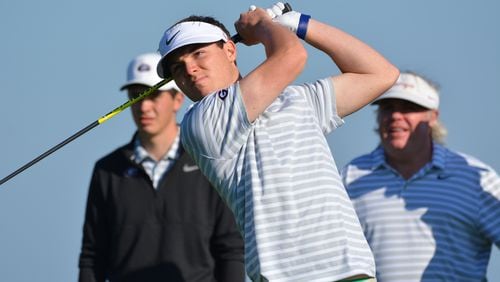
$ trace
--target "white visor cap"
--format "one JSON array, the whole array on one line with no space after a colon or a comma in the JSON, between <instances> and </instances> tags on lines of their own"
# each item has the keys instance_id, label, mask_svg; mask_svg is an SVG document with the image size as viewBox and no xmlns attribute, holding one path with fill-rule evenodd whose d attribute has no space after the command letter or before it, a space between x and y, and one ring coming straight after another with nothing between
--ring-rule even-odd
<instances>
[{"instance_id":1,"label":"white visor cap","mask_svg":"<svg viewBox=\"0 0 500 282\"><path fill-rule=\"evenodd\" d=\"M412 102L428 109L437 110L439 107L439 96L437 90L419 76L409 73L401 73L396 83L387 91L375 100L372 104L375 104L381 100L386 99L400 99Z\"/></svg>"},{"instance_id":2,"label":"white visor cap","mask_svg":"<svg viewBox=\"0 0 500 282\"><path fill-rule=\"evenodd\" d=\"M221 40L225 42L228 42L228 37L222 29L214 25L208 23L197 21L190 21L186 22L182 22L166 30L160 41L158 50L162 56L157 67L157 72L159 76L165 78L170 76L170 71L166 68L164 66L167 55L173 51L181 47L192 44L207 43L216 42Z\"/></svg>"},{"instance_id":3,"label":"white visor cap","mask_svg":"<svg viewBox=\"0 0 500 282\"><path fill-rule=\"evenodd\" d=\"M120 90L123 90L132 85L142 85L146 86L151 87L158 83L163 79L158 76L156 71L156 67L161 57L159 53L146 53L138 56L131 61L128 66L127 73L127 79L126 83L121 86ZM179 92L180 90L173 80L159 88L159 90L164 91L174 89Z\"/></svg>"}]
</instances>

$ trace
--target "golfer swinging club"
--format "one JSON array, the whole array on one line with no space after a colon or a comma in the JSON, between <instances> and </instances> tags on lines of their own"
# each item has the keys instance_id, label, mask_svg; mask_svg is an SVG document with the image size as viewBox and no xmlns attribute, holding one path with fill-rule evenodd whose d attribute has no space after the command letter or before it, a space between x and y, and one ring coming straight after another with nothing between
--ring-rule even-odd
<instances>
[{"instance_id":1,"label":"golfer swinging club","mask_svg":"<svg viewBox=\"0 0 500 282\"><path fill-rule=\"evenodd\" d=\"M300 13L293 11L281 15L282 3L278 3L266 10L258 8L242 13L234 25L246 45L263 44L267 58L246 76L241 76L236 64L237 50L226 29L221 23L210 17L192 16L182 20L166 30L159 46L162 58L157 67L160 77L172 77L187 96L196 102L185 115L181 127L181 138L186 149L233 211L245 241L245 259L246 269L252 281L370 281L375 275L374 261L355 212L343 186L325 136L344 123L342 118L368 104L391 86L397 79L399 71L376 51L352 36ZM299 38L328 55L340 70L342 74L299 85L289 86L303 70L308 55Z\"/></svg>"}]
</instances>

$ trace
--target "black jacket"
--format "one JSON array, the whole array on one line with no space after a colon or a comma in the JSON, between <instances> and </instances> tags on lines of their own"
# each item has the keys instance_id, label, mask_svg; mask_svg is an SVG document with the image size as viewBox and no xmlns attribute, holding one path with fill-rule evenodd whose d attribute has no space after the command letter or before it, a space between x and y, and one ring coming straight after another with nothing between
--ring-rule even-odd
<instances>
[{"instance_id":1,"label":"black jacket","mask_svg":"<svg viewBox=\"0 0 500 282\"><path fill-rule=\"evenodd\" d=\"M143 281L244 281L243 241L236 227L233 215L214 189L210 185L189 155L180 147L181 153L179 159L161 180L156 191L142 167L129 160L134 150L131 142L99 160L95 165L89 191L83 233L82 247L79 264L80 270L79 282L98 281Z\"/></svg>"}]
</instances>

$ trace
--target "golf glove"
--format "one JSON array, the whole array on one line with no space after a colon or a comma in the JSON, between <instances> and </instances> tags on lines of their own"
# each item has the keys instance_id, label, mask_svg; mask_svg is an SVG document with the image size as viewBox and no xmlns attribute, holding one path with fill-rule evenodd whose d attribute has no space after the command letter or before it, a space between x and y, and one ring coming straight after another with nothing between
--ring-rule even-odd
<instances>
[{"instance_id":1,"label":"golf glove","mask_svg":"<svg viewBox=\"0 0 500 282\"><path fill-rule=\"evenodd\" d=\"M304 39L307 31L307 27L309 22L310 16L305 14L300 13L295 11L289 11L283 14L283 10L285 9L285 4L281 2L276 2L274 5L266 9L267 12L272 19L293 32L296 33L299 38ZM256 5L251 5L249 10L256 10Z\"/></svg>"},{"instance_id":2,"label":"golf glove","mask_svg":"<svg viewBox=\"0 0 500 282\"><path fill-rule=\"evenodd\" d=\"M285 7L284 3L280 2L276 2L274 5L269 8L266 9L267 12L272 19L274 19L278 16L282 15L285 8Z\"/></svg>"},{"instance_id":3,"label":"golf glove","mask_svg":"<svg viewBox=\"0 0 500 282\"><path fill-rule=\"evenodd\" d=\"M273 21L277 22L283 26L287 27L289 29L293 32L296 33L299 38L304 39L305 38L310 17L309 15L304 14L294 11L289 11L284 14L276 16Z\"/></svg>"},{"instance_id":4,"label":"golf glove","mask_svg":"<svg viewBox=\"0 0 500 282\"><path fill-rule=\"evenodd\" d=\"M281 2L277 2L271 7L266 9L267 12L269 16L273 19L277 17L278 16L283 14L283 10L285 9L285 5ZM255 10L256 8L256 6L255 5L251 5L249 9L251 11Z\"/></svg>"}]
</instances>

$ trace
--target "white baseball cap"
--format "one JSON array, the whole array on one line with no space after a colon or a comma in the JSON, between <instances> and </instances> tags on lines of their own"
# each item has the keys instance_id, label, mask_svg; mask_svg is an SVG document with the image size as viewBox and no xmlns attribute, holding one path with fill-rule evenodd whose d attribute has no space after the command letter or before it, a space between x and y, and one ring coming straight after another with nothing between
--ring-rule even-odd
<instances>
[{"instance_id":1,"label":"white baseball cap","mask_svg":"<svg viewBox=\"0 0 500 282\"><path fill-rule=\"evenodd\" d=\"M401 73L396 83L387 91L375 100L372 104L375 104L379 101L385 99L400 99L412 102L423 107L430 109L437 110L439 106L439 96L436 88L430 85L429 83L419 76L411 73Z\"/></svg>"},{"instance_id":2,"label":"white baseball cap","mask_svg":"<svg viewBox=\"0 0 500 282\"><path fill-rule=\"evenodd\" d=\"M177 24L165 31L163 36L160 41L158 50L162 57L157 66L157 72L159 76L165 78L170 76L169 69L164 69L163 65L167 55L173 51L181 47L192 44L207 43L222 41L227 42L229 39L226 33L221 28L209 23L197 21L189 21L183 22Z\"/></svg>"},{"instance_id":3,"label":"white baseball cap","mask_svg":"<svg viewBox=\"0 0 500 282\"><path fill-rule=\"evenodd\" d=\"M120 90L124 90L129 86L138 84L150 87L154 86L156 84L162 80L158 75L156 71L156 67L158 62L161 58L160 54L156 53L146 53L138 56L131 61L128 66L127 73L127 80L125 84L121 86ZM173 80L172 80L158 89L164 91L174 89L180 92L180 90Z\"/></svg>"}]
</instances>

